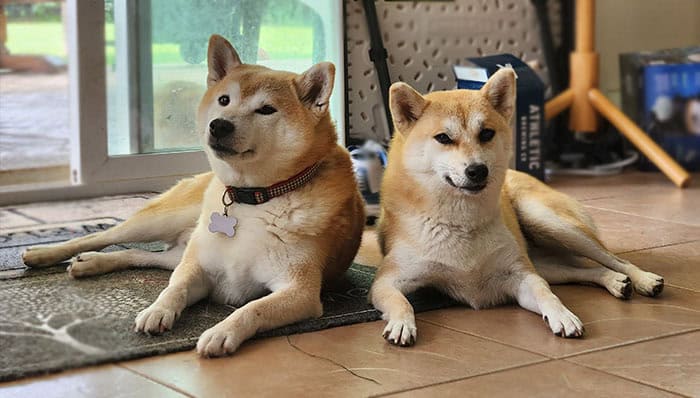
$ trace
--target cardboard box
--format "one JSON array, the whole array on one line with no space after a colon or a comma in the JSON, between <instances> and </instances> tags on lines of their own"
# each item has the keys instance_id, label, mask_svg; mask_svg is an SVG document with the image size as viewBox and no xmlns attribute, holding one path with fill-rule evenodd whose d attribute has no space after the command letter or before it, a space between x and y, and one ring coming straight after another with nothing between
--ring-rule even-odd
<instances>
[{"instance_id":1,"label":"cardboard box","mask_svg":"<svg viewBox=\"0 0 700 398\"><path fill-rule=\"evenodd\" d=\"M620 54L620 67L623 111L645 131L676 160L689 171L700 171L700 47ZM641 170L656 170L655 166L646 158L641 158L640 165Z\"/></svg>"},{"instance_id":2,"label":"cardboard box","mask_svg":"<svg viewBox=\"0 0 700 398\"><path fill-rule=\"evenodd\" d=\"M517 77L517 90L516 111L512 128L514 135L514 155L511 163L511 167L529 174L543 181L545 174L543 157L544 152L541 138L544 127L544 84L533 70L518 58L510 54L498 55L468 59L469 65L453 67L459 89L478 89L482 87L491 75L501 68L510 67L515 70Z\"/></svg>"}]
</instances>

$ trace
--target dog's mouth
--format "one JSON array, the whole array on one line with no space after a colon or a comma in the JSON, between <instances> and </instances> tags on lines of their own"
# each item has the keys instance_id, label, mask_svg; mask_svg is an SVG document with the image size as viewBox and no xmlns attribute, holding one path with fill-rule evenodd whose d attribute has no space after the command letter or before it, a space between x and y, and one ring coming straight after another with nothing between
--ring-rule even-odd
<instances>
[{"instance_id":1,"label":"dog's mouth","mask_svg":"<svg viewBox=\"0 0 700 398\"><path fill-rule=\"evenodd\" d=\"M485 188L487 184L486 182L479 184L468 183L465 185L460 186L456 185L449 175L444 176L446 182L451 186L460 190L461 191L466 192L471 194L475 194L481 191Z\"/></svg>"},{"instance_id":2,"label":"dog's mouth","mask_svg":"<svg viewBox=\"0 0 700 398\"><path fill-rule=\"evenodd\" d=\"M242 151L237 151L230 147L216 143L210 143L209 147L213 150L217 157L223 158L224 157L234 157L247 158L252 156L256 153L253 149L249 149Z\"/></svg>"}]
</instances>

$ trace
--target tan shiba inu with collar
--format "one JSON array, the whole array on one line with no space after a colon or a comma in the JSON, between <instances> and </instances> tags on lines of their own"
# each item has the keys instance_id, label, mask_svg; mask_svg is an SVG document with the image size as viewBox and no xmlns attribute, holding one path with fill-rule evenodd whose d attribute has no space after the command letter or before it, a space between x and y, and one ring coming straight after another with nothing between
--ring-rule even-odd
<instances>
[{"instance_id":1,"label":"tan shiba inu with collar","mask_svg":"<svg viewBox=\"0 0 700 398\"><path fill-rule=\"evenodd\" d=\"M219 356L233 353L241 343L259 331L270 329L323 314L320 293L323 283L344 273L351 263L359 247L364 221L363 203L356 184L349 155L338 143L328 108L335 72L332 63L319 63L300 75L272 70L262 66L242 64L234 48L222 37L215 35L209 41L207 90L198 108L197 129L213 171L183 181L151 202L127 221L109 230L56 245L30 248L23 255L28 266L47 266L74 257L68 271L75 277L99 274L129 267L154 266L174 270L168 286L153 304L136 316L136 331L157 335L171 328L184 308L208 296L216 301L242 306L221 322L203 333L197 344L197 351L204 356ZM158 240L170 243L172 248L162 253L134 250L106 253L94 252L112 244Z\"/></svg>"},{"instance_id":2,"label":"tan shiba inu with collar","mask_svg":"<svg viewBox=\"0 0 700 398\"><path fill-rule=\"evenodd\" d=\"M434 286L458 301L479 309L515 300L524 308L541 315L554 333L566 337L580 337L584 331L583 324L551 291L548 283L593 282L606 287L615 297L628 298L633 288L643 295L653 296L661 292L664 281L660 276L643 271L607 250L597 237L594 223L577 202L525 174L508 169L512 143L510 124L515 105L515 75L511 69L502 69L493 75L481 91L461 90L436 92L423 96L404 83L395 83L390 89L390 105L397 133L392 142L381 192L381 212L378 233L384 258L370 292L372 302L388 322L383 334L391 344L412 345L417 335L413 309L404 295L422 286ZM579 262L583 256L605 266L586 267Z\"/></svg>"}]
</instances>

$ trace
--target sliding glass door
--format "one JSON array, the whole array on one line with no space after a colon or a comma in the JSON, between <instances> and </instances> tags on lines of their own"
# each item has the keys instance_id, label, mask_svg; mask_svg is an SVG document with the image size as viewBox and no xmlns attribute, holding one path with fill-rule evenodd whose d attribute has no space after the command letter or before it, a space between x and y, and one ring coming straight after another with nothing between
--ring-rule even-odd
<instances>
[{"instance_id":1,"label":"sliding glass door","mask_svg":"<svg viewBox=\"0 0 700 398\"><path fill-rule=\"evenodd\" d=\"M331 111L342 138L344 126L344 101L342 0L115 0L93 1L67 0L68 42L72 48L69 66L71 86L71 187L33 187L22 191L0 192L0 202L13 202L49 198L86 196L140 190L160 190L170 185L178 179L208 169L206 159L199 146L194 124L196 108L205 89L207 40L212 33L221 34L232 42L245 62L262 64L273 68L301 72L317 61L328 60L338 65Z\"/></svg>"}]
</instances>

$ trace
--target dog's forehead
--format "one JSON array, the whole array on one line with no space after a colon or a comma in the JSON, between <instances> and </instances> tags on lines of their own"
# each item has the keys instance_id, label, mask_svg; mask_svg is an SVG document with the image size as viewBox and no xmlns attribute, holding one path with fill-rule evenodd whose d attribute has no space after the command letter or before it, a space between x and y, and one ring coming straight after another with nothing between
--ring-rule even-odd
<instances>
[{"instance_id":1,"label":"dog's forehead","mask_svg":"<svg viewBox=\"0 0 700 398\"><path fill-rule=\"evenodd\" d=\"M234 81L239 84L241 101L245 101L262 96L289 95L292 85L293 78L297 75L290 72L275 71L264 67L258 67L254 65L253 69L244 71L236 75Z\"/></svg>"},{"instance_id":2,"label":"dog's forehead","mask_svg":"<svg viewBox=\"0 0 700 398\"><path fill-rule=\"evenodd\" d=\"M457 112L448 116L443 119L443 127L447 130L457 133L461 131L469 132L473 131L477 131L481 129L486 118L486 115L480 109L461 109L461 112Z\"/></svg>"}]
</instances>

